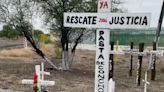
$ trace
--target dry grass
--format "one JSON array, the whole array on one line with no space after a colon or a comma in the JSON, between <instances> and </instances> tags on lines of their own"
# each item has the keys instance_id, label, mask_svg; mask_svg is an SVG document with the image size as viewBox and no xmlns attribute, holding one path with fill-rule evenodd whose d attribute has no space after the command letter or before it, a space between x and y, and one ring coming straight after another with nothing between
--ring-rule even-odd
<instances>
[{"instance_id":1,"label":"dry grass","mask_svg":"<svg viewBox=\"0 0 164 92\"><path fill-rule=\"evenodd\" d=\"M55 81L56 85L49 87L48 86L49 92L94 92L94 82L95 76L94 78L95 64L95 59L94 61L95 52L93 51L87 51L77 50L76 54L75 55L75 62L73 63L72 70L70 71L56 71L47 69L44 71L51 72L51 75L46 77L45 79ZM31 90L31 85L21 85L20 81L25 78L30 78L31 80L34 69L34 65L41 63L39 62L29 62L29 58L25 60L23 58L23 60L19 58L13 59L12 57L11 59L7 58L0 58L0 88L6 88L16 90L18 90L22 92L30 92ZM134 57L133 68L134 68L133 72L133 76L131 77L128 76L129 68L129 55L119 55L119 61L115 62L114 73L114 80L116 83L116 91L114 92L143 92L144 90L144 84L141 80L141 86L137 86L136 81L135 83L137 71L136 66L137 68L138 57L136 56ZM150 81L150 72L148 72L148 80L150 83L150 85L148 85L148 91L146 92L164 92L164 75L163 71L164 61L163 63L164 57L161 57L160 61L157 62L157 71L156 80L154 81ZM144 79L144 72L147 67L147 63L149 59L148 57L144 57L143 64L142 75L142 79ZM34 58L33 61L36 61L36 58ZM50 46L46 46L50 48L52 47ZM45 68L50 66L45 66ZM54 60L55 61L58 59Z\"/></svg>"},{"instance_id":2,"label":"dry grass","mask_svg":"<svg viewBox=\"0 0 164 92\"><path fill-rule=\"evenodd\" d=\"M17 49L3 50L0 51L0 57L31 57L36 54L34 53L36 52L33 52L32 48L26 48L28 49L20 48L22 49ZM44 45L40 45L42 46L40 47L43 52L47 55L54 55L54 49L53 51L54 47L52 44L42 44Z\"/></svg>"},{"instance_id":3,"label":"dry grass","mask_svg":"<svg viewBox=\"0 0 164 92\"><path fill-rule=\"evenodd\" d=\"M54 45L52 44L41 44L40 47L43 52L44 53L49 56L50 54L50 56L53 55L54 55Z\"/></svg>"},{"instance_id":4,"label":"dry grass","mask_svg":"<svg viewBox=\"0 0 164 92\"><path fill-rule=\"evenodd\" d=\"M164 67L164 63L161 59L161 61L157 61L157 64L159 64L160 70L160 72L164 74L164 69L163 65Z\"/></svg>"},{"instance_id":5,"label":"dry grass","mask_svg":"<svg viewBox=\"0 0 164 92\"><path fill-rule=\"evenodd\" d=\"M5 50L1 50L0 53L0 57L29 57L33 56L34 52L30 49L26 49L22 48L23 49L17 49Z\"/></svg>"}]
</instances>

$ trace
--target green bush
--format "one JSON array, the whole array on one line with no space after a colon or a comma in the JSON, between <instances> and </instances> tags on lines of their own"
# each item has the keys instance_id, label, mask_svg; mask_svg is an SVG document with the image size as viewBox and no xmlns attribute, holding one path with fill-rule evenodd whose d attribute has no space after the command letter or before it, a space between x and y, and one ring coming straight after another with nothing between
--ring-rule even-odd
<instances>
[{"instance_id":1,"label":"green bush","mask_svg":"<svg viewBox=\"0 0 164 92\"><path fill-rule=\"evenodd\" d=\"M11 25L4 25L2 30L0 32L0 37L10 39L17 39L20 35L20 33L14 29L13 28Z\"/></svg>"},{"instance_id":2,"label":"green bush","mask_svg":"<svg viewBox=\"0 0 164 92\"><path fill-rule=\"evenodd\" d=\"M49 39L48 39L43 42L46 44L54 43Z\"/></svg>"},{"instance_id":3,"label":"green bush","mask_svg":"<svg viewBox=\"0 0 164 92\"><path fill-rule=\"evenodd\" d=\"M55 49L55 58L60 59L62 58L62 49L58 47L55 47L54 51Z\"/></svg>"}]
</instances>

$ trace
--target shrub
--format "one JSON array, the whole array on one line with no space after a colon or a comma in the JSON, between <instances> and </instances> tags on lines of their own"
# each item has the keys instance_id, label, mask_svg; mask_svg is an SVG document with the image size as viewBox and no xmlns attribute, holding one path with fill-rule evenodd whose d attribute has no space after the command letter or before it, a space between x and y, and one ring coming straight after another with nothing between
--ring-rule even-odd
<instances>
[{"instance_id":1,"label":"shrub","mask_svg":"<svg viewBox=\"0 0 164 92\"><path fill-rule=\"evenodd\" d=\"M62 52L61 48L57 47L55 47L54 51L55 49L54 53L55 51L54 55L55 53L55 58L61 59L62 57Z\"/></svg>"}]
</instances>

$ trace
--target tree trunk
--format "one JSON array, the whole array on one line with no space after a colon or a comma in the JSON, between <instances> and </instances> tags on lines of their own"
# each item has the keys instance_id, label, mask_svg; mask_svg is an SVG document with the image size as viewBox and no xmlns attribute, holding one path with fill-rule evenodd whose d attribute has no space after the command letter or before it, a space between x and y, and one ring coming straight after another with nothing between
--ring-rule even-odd
<instances>
[{"instance_id":1,"label":"tree trunk","mask_svg":"<svg viewBox=\"0 0 164 92\"><path fill-rule=\"evenodd\" d=\"M62 69L65 70L66 70L66 66L65 59L65 51L62 51Z\"/></svg>"},{"instance_id":2,"label":"tree trunk","mask_svg":"<svg viewBox=\"0 0 164 92\"><path fill-rule=\"evenodd\" d=\"M73 59L75 52L77 46L80 40L83 35L83 32L81 33L77 39L76 38L75 44L72 49L72 51L71 49L69 54L69 41L68 30L67 29L63 29L62 32L61 42L62 44L62 51L63 49L62 54L62 69L65 70L70 70L70 69L72 65Z\"/></svg>"},{"instance_id":3,"label":"tree trunk","mask_svg":"<svg viewBox=\"0 0 164 92\"><path fill-rule=\"evenodd\" d=\"M74 59L75 52L71 52L70 55L69 59L70 58L69 62L70 64L70 69L72 67L73 57Z\"/></svg>"},{"instance_id":4,"label":"tree trunk","mask_svg":"<svg viewBox=\"0 0 164 92\"><path fill-rule=\"evenodd\" d=\"M70 70L70 66L69 59L68 51L63 51L62 54L62 69L65 70Z\"/></svg>"},{"instance_id":5,"label":"tree trunk","mask_svg":"<svg viewBox=\"0 0 164 92\"><path fill-rule=\"evenodd\" d=\"M62 69L65 70L70 70L69 56L68 43L68 30L62 30L62 35L61 39L62 47Z\"/></svg>"}]
</instances>

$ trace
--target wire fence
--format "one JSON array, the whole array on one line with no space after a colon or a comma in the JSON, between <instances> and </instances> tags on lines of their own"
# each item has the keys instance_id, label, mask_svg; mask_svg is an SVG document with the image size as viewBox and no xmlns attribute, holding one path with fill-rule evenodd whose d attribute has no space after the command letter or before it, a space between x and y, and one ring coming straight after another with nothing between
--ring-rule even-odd
<instances>
[{"instance_id":1,"label":"wire fence","mask_svg":"<svg viewBox=\"0 0 164 92\"><path fill-rule=\"evenodd\" d=\"M115 41L113 42L119 41L119 44L122 45L128 45L131 43L129 42L134 42L134 44L138 44L142 42L145 43L146 46L152 46L156 33L156 30L154 29L149 29L145 30L112 30L110 34L110 41ZM164 30L162 30L161 33L159 42L159 46L164 46Z\"/></svg>"}]
</instances>

